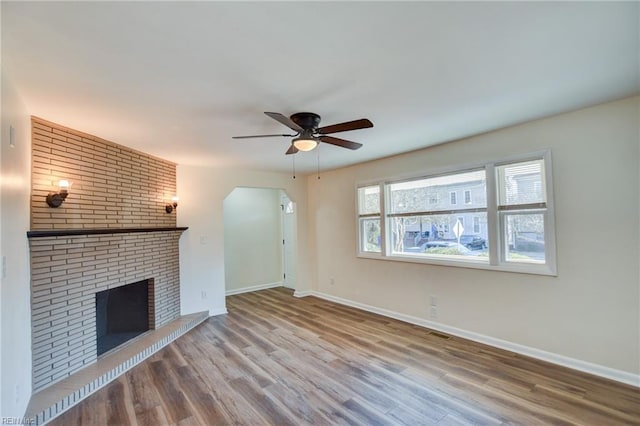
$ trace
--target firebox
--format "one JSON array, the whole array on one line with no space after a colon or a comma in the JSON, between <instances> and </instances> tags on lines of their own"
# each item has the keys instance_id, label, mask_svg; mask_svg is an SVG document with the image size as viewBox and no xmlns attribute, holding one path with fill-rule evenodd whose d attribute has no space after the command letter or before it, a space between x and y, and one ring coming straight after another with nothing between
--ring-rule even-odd
<instances>
[{"instance_id":1,"label":"firebox","mask_svg":"<svg viewBox=\"0 0 640 426\"><path fill-rule=\"evenodd\" d=\"M149 330L149 279L95 293L96 313L97 353L98 356Z\"/></svg>"}]
</instances>

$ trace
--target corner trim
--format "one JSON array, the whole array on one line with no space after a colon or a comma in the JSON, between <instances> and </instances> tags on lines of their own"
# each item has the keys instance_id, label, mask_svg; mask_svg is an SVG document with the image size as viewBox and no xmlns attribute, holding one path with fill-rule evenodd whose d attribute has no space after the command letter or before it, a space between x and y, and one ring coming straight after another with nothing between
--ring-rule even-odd
<instances>
[{"instance_id":1,"label":"corner trim","mask_svg":"<svg viewBox=\"0 0 640 426\"><path fill-rule=\"evenodd\" d=\"M376 307L335 296L315 291L307 291L303 295L293 294L297 297L313 296L340 304L352 307L409 323L439 331L459 337L488 345L547 362L612 380L640 388L640 374L635 374L557 354L473 332L412 316L381 308Z\"/></svg>"}]
</instances>

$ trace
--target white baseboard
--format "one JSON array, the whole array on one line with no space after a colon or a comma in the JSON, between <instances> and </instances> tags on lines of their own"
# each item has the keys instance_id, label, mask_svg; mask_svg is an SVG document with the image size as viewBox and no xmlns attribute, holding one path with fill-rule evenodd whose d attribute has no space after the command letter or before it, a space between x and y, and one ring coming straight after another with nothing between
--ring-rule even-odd
<instances>
[{"instance_id":1,"label":"white baseboard","mask_svg":"<svg viewBox=\"0 0 640 426\"><path fill-rule=\"evenodd\" d=\"M301 291L295 290L293 296L299 298L314 295L312 291Z\"/></svg>"},{"instance_id":2,"label":"white baseboard","mask_svg":"<svg viewBox=\"0 0 640 426\"><path fill-rule=\"evenodd\" d=\"M229 312L227 310L225 306L225 308L221 308L210 310L209 311L209 316L216 316L226 314Z\"/></svg>"},{"instance_id":3,"label":"white baseboard","mask_svg":"<svg viewBox=\"0 0 640 426\"><path fill-rule=\"evenodd\" d=\"M640 375L627 372L572 358L519 344L461 329L443 324L381 308L376 307L316 291L307 291L303 292L295 292L294 296L298 297L313 296L344 305L353 307L420 326L428 328L488 345L569 368L638 387L640 387Z\"/></svg>"},{"instance_id":4,"label":"white baseboard","mask_svg":"<svg viewBox=\"0 0 640 426\"><path fill-rule=\"evenodd\" d=\"M225 296L240 294L250 292L283 286L283 282L276 282L274 283L270 283L257 285L243 288L239 289L228 290L225 292Z\"/></svg>"}]
</instances>

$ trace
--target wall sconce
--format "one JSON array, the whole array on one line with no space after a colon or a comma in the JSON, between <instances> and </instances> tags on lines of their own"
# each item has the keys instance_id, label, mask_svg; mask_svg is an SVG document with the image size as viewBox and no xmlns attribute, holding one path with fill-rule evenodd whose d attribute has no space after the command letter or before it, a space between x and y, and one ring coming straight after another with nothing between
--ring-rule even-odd
<instances>
[{"instance_id":1,"label":"wall sconce","mask_svg":"<svg viewBox=\"0 0 640 426\"><path fill-rule=\"evenodd\" d=\"M46 200L47 204L51 207L56 208L60 206L64 202L68 195L68 188L70 187L70 183L66 180L59 180L59 192L51 192L47 195Z\"/></svg>"},{"instance_id":2,"label":"wall sconce","mask_svg":"<svg viewBox=\"0 0 640 426\"><path fill-rule=\"evenodd\" d=\"M172 203L165 206L165 209L166 213L170 213L175 209L177 209L179 198L178 196L173 196L172 199Z\"/></svg>"}]
</instances>

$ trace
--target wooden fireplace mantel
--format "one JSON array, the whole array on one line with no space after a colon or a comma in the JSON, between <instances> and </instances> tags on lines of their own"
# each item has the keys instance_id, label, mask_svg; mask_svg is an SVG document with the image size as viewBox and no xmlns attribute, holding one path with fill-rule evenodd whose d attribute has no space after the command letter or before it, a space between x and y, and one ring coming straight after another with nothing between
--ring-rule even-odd
<instances>
[{"instance_id":1,"label":"wooden fireplace mantel","mask_svg":"<svg viewBox=\"0 0 640 426\"><path fill-rule=\"evenodd\" d=\"M160 232L183 231L187 230L189 227L136 227L134 228L115 228L93 229L63 229L43 230L27 231L27 238L33 238L54 237L65 236L97 235L104 234L138 233Z\"/></svg>"}]
</instances>

